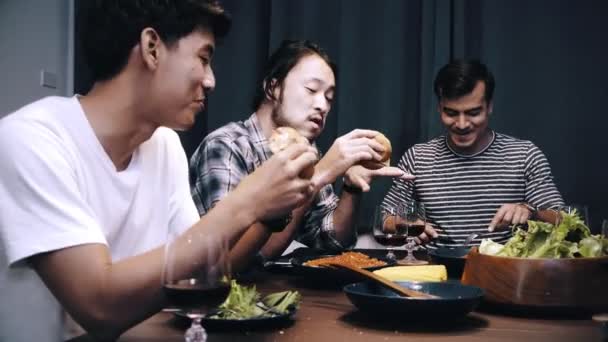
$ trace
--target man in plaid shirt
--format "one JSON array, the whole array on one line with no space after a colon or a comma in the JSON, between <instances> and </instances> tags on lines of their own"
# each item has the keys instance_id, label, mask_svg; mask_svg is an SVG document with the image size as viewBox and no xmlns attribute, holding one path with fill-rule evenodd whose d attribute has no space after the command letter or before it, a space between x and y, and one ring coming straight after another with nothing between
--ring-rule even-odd
<instances>
[{"instance_id":1,"label":"man in plaid shirt","mask_svg":"<svg viewBox=\"0 0 608 342\"><path fill-rule=\"evenodd\" d=\"M191 193L201 215L205 214L246 176L251 173L272 155L267 143L275 127L290 126L313 143L322 131L334 98L336 68L325 52L315 44L307 41L285 41L270 58L266 66L263 83L254 100L254 112L247 120L228 124L210 133L202 142L190 160ZM237 265L244 265L257 251L260 258L269 259L279 256L294 239L311 247L332 251L339 251L353 246L356 241L356 226L353 221L360 199L360 193L369 190L369 184L375 176L400 177L406 179L413 178L399 169L390 167L381 167L374 170L367 169L357 164L364 160L380 160L380 153L384 151L383 146L373 139L379 132L357 129L337 139L328 151L316 165L312 180L317 194L307 203L294 210L288 217L270 222L259 222L251 226L235 244L231 254ZM344 176L344 186L340 198L334 193L332 184L339 176Z\"/></svg>"}]
</instances>

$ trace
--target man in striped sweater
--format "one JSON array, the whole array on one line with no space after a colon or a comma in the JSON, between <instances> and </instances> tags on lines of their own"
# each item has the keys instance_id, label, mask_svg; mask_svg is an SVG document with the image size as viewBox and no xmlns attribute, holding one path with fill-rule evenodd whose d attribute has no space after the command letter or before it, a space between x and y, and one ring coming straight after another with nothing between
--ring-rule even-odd
<instances>
[{"instance_id":1,"label":"man in striped sweater","mask_svg":"<svg viewBox=\"0 0 608 342\"><path fill-rule=\"evenodd\" d=\"M395 205L413 199L424 202L428 224L426 231L418 238L423 242L429 242L429 238L439 236L428 245L432 248L439 246L462 246L465 238L472 233L481 234L503 244L511 235L510 225L522 223L543 215L544 210L565 204L554 183L549 163L541 150L530 141L517 139L494 131L487 125L492 111L492 99L494 88L494 77L486 66L478 61L455 60L446 65L438 72L434 84L441 120L446 129L446 134L424 143L414 145L401 158L398 167L416 176L415 181L407 181L396 178L382 205ZM480 243L479 237L473 242Z\"/></svg>"}]
</instances>

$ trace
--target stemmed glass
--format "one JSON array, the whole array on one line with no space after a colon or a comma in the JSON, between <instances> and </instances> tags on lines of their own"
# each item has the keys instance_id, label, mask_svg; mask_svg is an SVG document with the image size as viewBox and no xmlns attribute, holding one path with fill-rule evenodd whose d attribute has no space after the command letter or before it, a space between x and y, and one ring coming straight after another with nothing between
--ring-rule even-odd
<instances>
[{"instance_id":1,"label":"stemmed glass","mask_svg":"<svg viewBox=\"0 0 608 342\"><path fill-rule=\"evenodd\" d=\"M375 207L372 227L374 239L379 243L387 247L387 253L385 258L389 260L395 260L396 256L391 247L397 247L406 244L407 232L405 225L401 224L402 220L402 216L398 208L390 206L382 206L380 205Z\"/></svg>"},{"instance_id":2,"label":"stemmed glass","mask_svg":"<svg viewBox=\"0 0 608 342\"><path fill-rule=\"evenodd\" d=\"M565 212L567 214L572 214L576 213L578 217L582 220L585 225L589 226L589 219L588 208L586 205L578 204L573 204L569 205L561 206L557 209L561 212Z\"/></svg>"},{"instance_id":3,"label":"stemmed glass","mask_svg":"<svg viewBox=\"0 0 608 342\"><path fill-rule=\"evenodd\" d=\"M210 234L204 234L190 230L179 237L174 231L169 233L168 243L166 244L162 278L163 289L166 297L171 304L180 309L192 320L192 324L184 336L186 342L205 342L207 338L205 330L201 325L201 320L209 310L218 306L226 299L230 290L230 277L229 248L226 240Z\"/></svg>"},{"instance_id":4,"label":"stemmed glass","mask_svg":"<svg viewBox=\"0 0 608 342\"><path fill-rule=\"evenodd\" d=\"M426 217L425 208L422 202L413 200L402 203L399 210L402 212L403 222L406 228L407 239L407 243L405 247L407 253L406 257L398 261L399 264L408 265L416 265L427 264L427 261L417 259L413 254L413 252L416 248L415 238L424 232L426 223Z\"/></svg>"}]
</instances>

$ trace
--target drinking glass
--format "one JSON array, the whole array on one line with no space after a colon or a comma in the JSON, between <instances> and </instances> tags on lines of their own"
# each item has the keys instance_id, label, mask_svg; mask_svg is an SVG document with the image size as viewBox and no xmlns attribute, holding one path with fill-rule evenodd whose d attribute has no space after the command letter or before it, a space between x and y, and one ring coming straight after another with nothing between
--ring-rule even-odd
<instances>
[{"instance_id":1,"label":"drinking glass","mask_svg":"<svg viewBox=\"0 0 608 342\"><path fill-rule=\"evenodd\" d=\"M209 310L218 306L226 299L230 290L230 277L229 248L226 240L210 234L204 234L190 230L180 236L170 231L166 246L163 267L162 282L165 296L172 305L182 310L192 321L190 328L185 333L185 342L205 342L207 338L205 330L201 325L201 320Z\"/></svg>"},{"instance_id":2,"label":"drinking glass","mask_svg":"<svg viewBox=\"0 0 608 342\"><path fill-rule=\"evenodd\" d=\"M389 206L382 206L380 205L375 207L372 228L373 226L373 235L376 241L387 248L386 260L395 260L396 256L393 251L392 247L398 247L403 245L406 243L407 235L405 225L401 224L402 220L402 216L399 212L397 207Z\"/></svg>"},{"instance_id":3,"label":"drinking glass","mask_svg":"<svg viewBox=\"0 0 608 342\"><path fill-rule=\"evenodd\" d=\"M572 205L567 205L559 207L559 211L566 212L564 213L571 214L576 213L586 226L589 226L589 221L588 206L580 204L570 204Z\"/></svg>"},{"instance_id":4,"label":"drinking glass","mask_svg":"<svg viewBox=\"0 0 608 342\"><path fill-rule=\"evenodd\" d=\"M412 201L407 201L401 204L400 212L402 212L403 220L407 233L407 243L405 246L407 254L405 258L398 260L398 264L409 265L416 265L427 264L427 261L416 259L412 252L417 249L416 245L415 238L424 232L426 223L426 217L425 208L422 202L411 200Z\"/></svg>"}]
</instances>

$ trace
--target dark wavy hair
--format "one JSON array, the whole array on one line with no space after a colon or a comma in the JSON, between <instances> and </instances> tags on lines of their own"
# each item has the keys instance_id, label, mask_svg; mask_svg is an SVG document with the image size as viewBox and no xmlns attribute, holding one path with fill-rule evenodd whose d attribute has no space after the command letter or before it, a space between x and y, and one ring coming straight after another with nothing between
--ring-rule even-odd
<instances>
[{"instance_id":1,"label":"dark wavy hair","mask_svg":"<svg viewBox=\"0 0 608 342\"><path fill-rule=\"evenodd\" d=\"M329 66L337 80L337 65L331 60L326 52L319 45L307 40L284 40L279 47L270 57L265 66L262 79L258 84L252 103L252 110L257 111L266 98L274 100L278 100L274 96L273 92L275 88L282 85L286 77L291 70L303 57L315 54L322 58Z\"/></svg>"},{"instance_id":2,"label":"dark wavy hair","mask_svg":"<svg viewBox=\"0 0 608 342\"><path fill-rule=\"evenodd\" d=\"M454 60L441 68L436 77L434 83L434 92L440 102L442 98L449 99L455 99L466 95L472 92L478 81L483 81L485 84L484 100L488 103L492 101L495 85L494 77L490 70L484 64L477 60Z\"/></svg>"},{"instance_id":3,"label":"dark wavy hair","mask_svg":"<svg viewBox=\"0 0 608 342\"><path fill-rule=\"evenodd\" d=\"M93 80L98 81L108 80L115 76L126 66L131 49L139 42L141 31L148 27L155 29L165 44L170 47L180 39L198 29L210 29L218 39L224 37L229 31L231 24L231 19L217 0L89 0L93 2L88 11L84 29L81 36L84 56L92 73Z\"/></svg>"}]
</instances>

